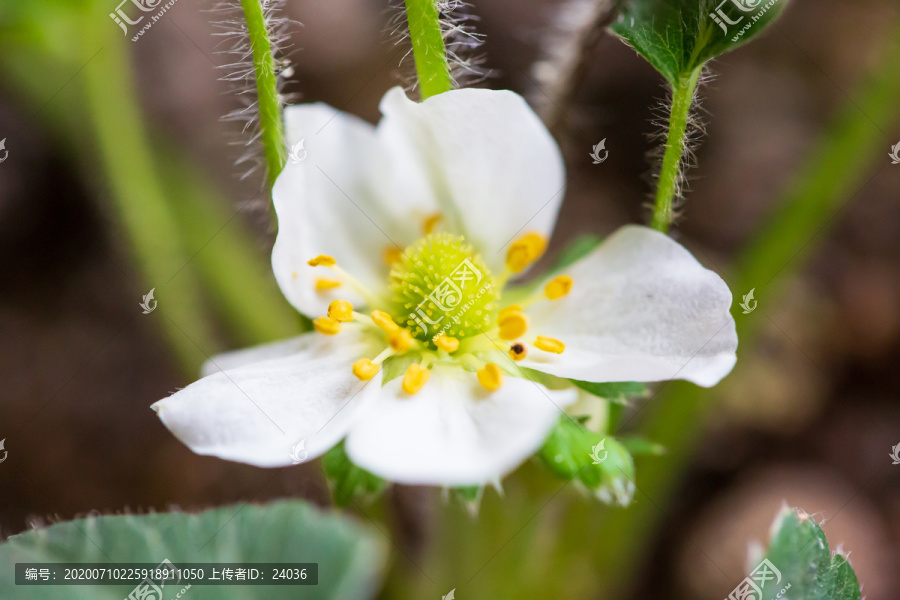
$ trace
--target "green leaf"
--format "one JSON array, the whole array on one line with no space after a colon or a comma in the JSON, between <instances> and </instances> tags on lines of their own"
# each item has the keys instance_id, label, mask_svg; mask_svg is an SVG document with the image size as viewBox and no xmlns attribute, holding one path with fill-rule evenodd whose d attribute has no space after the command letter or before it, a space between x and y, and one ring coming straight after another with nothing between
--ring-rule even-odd
<instances>
[{"instance_id":1,"label":"green leaf","mask_svg":"<svg viewBox=\"0 0 900 600\"><path fill-rule=\"evenodd\" d=\"M387 486L387 482L375 475L356 466L347 456L343 442L330 449L322 458L322 467L331 485L335 502L339 506L346 506L358 496L374 496L380 494Z\"/></svg>"},{"instance_id":2,"label":"green leaf","mask_svg":"<svg viewBox=\"0 0 900 600\"><path fill-rule=\"evenodd\" d=\"M263 506L251 505L230 506L193 514L175 512L162 514L97 516L57 524L13 536L0 546L0 598L7 600L56 597L71 600L123 600L136 585L68 586L38 587L15 585L14 568L16 562L69 562L122 563L137 562L159 564L166 558L176 565L191 562L309 562L319 564L318 586L239 586L193 585L185 595L189 600L317 599L372 598L386 558L384 539L346 518L327 514L304 502L282 501ZM170 600L180 591L179 587L164 595L164 600Z\"/></svg>"},{"instance_id":3,"label":"green leaf","mask_svg":"<svg viewBox=\"0 0 900 600\"><path fill-rule=\"evenodd\" d=\"M746 42L757 35L780 14L790 0L634 0L626 5L612 30L624 39L642 56L673 84L697 70L710 60Z\"/></svg>"},{"instance_id":4,"label":"green leaf","mask_svg":"<svg viewBox=\"0 0 900 600\"><path fill-rule=\"evenodd\" d=\"M612 402L625 404L630 398L639 397L646 397L649 392L649 388L645 383L633 382L614 382L598 383L575 380L570 380L572 384L594 395Z\"/></svg>"},{"instance_id":5,"label":"green leaf","mask_svg":"<svg viewBox=\"0 0 900 600\"><path fill-rule=\"evenodd\" d=\"M396 355L389 357L383 361L382 366L383 375L382 378L382 386L394 379L403 375L411 364L421 362L423 353L412 351L400 355Z\"/></svg>"},{"instance_id":6,"label":"green leaf","mask_svg":"<svg viewBox=\"0 0 900 600\"><path fill-rule=\"evenodd\" d=\"M626 506L631 502L634 490L634 464L631 456L622 444L615 439L586 429L578 422L562 416L557 425L545 442L538 454L544 461L559 477L566 479L576 478L604 502Z\"/></svg>"},{"instance_id":7,"label":"green leaf","mask_svg":"<svg viewBox=\"0 0 900 600\"><path fill-rule=\"evenodd\" d=\"M807 600L861 600L860 586L854 573L845 556L839 553L832 555L825 534L816 522L804 512L786 507L780 513L773 525L769 550L764 557L769 563L762 562L751 573L750 578L763 590L763 597L773 597L785 590L783 597ZM759 575L761 570L768 570L769 576L764 578Z\"/></svg>"}]
</instances>

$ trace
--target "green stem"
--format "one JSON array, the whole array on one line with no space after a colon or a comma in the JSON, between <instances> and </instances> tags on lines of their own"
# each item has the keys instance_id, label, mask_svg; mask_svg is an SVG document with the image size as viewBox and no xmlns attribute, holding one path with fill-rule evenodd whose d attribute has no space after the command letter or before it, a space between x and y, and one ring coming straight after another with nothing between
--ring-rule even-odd
<instances>
[{"instance_id":1,"label":"green stem","mask_svg":"<svg viewBox=\"0 0 900 600\"><path fill-rule=\"evenodd\" d=\"M260 0L240 0L247 24L253 59L257 90L261 137L269 180L273 183L282 170L286 160L286 151L282 121L280 96L278 91L274 57Z\"/></svg>"},{"instance_id":2,"label":"green stem","mask_svg":"<svg viewBox=\"0 0 900 600\"><path fill-rule=\"evenodd\" d=\"M440 15L433 0L405 0L408 24L411 38L421 97L423 99L451 90L453 86L449 70L440 22Z\"/></svg>"},{"instance_id":3,"label":"green stem","mask_svg":"<svg viewBox=\"0 0 900 600\"><path fill-rule=\"evenodd\" d=\"M672 103L665 149L655 200L652 227L666 233L674 217L674 203L679 190L682 173L682 163L686 148L686 139L690 115L696 89L702 69L700 66L688 75L679 78L672 91Z\"/></svg>"}]
</instances>

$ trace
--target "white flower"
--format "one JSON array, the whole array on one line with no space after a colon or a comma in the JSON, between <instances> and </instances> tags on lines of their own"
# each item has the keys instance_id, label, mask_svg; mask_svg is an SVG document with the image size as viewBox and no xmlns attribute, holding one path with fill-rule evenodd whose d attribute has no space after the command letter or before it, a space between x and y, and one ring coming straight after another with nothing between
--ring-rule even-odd
<instances>
[{"instance_id":1,"label":"white flower","mask_svg":"<svg viewBox=\"0 0 900 600\"><path fill-rule=\"evenodd\" d=\"M557 144L520 96L510 92L469 89L448 92L415 104L398 87L388 92L381 103L383 118L377 127L321 104L292 106L286 112L288 144L305 137L308 159L285 167L272 191L280 227L271 262L284 295L299 311L315 319L316 331L287 341L221 355L205 366L205 377L153 406L166 426L195 452L264 467L291 465L290 448L302 439L312 459L343 440L352 462L391 481L413 484L470 485L496 481L536 451L577 393L566 378L594 382L684 380L712 387L733 368L737 343L728 288L717 275L701 266L685 248L658 232L636 226L622 228L584 258L510 309L508 280L539 258L554 226L564 189L564 167ZM551 391L519 368L527 367L559 378ZM385 383L385 372L399 370L399 375Z\"/></svg>"}]
</instances>

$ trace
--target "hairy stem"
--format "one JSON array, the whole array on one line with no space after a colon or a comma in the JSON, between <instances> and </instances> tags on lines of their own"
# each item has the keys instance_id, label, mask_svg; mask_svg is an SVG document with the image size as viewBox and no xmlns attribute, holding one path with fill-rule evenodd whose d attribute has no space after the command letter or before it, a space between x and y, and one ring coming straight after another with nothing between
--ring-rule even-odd
<instances>
[{"instance_id":1,"label":"hairy stem","mask_svg":"<svg viewBox=\"0 0 900 600\"><path fill-rule=\"evenodd\" d=\"M674 206L675 200L680 191L683 159L685 153L690 114L698 81L703 67L696 69L688 75L680 78L673 88L672 95L672 103L664 155L657 188L652 223L652 227L662 232L667 232L674 217Z\"/></svg>"},{"instance_id":2,"label":"hairy stem","mask_svg":"<svg viewBox=\"0 0 900 600\"><path fill-rule=\"evenodd\" d=\"M420 95L423 100L429 97L451 90L453 86L446 54L439 13L433 0L405 0L407 19L419 84Z\"/></svg>"},{"instance_id":3,"label":"hairy stem","mask_svg":"<svg viewBox=\"0 0 900 600\"><path fill-rule=\"evenodd\" d=\"M245 17L252 51L257 90L261 137L269 180L273 183L284 167L286 156L281 110L273 52L266 25L265 15L260 0L240 0Z\"/></svg>"}]
</instances>

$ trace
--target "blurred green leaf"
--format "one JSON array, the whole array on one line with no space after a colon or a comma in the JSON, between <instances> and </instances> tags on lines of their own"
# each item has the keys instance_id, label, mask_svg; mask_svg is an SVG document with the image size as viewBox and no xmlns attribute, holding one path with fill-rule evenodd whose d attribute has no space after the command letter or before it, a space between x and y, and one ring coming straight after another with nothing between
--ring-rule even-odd
<instances>
[{"instance_id":1,"label":"blurred green leaf","mask_svg":"<svg viewBox=\"0 0 900 600\"><path fill-rule=\"evenodd\" d=\"M607 503L615 503L626 507L633 498L635 472L632 457L621 443L612 437L588 430L582 424L567 417L561 417L557 425L545 442L539 453L544 462L560 477L566 479L576 479L593 492L595 496Z\"/></svg>"},{"instance_id":2,"label":"blurred green leaf","mask_svg":"<svg viewBox=\"0 0 900 600\"><path fill-rule=\"evenodd\" d=\"M624 39L643 57L674 85L700 68L708 61L748 41L757 35L780 14L789 0L634 0L626 5L612 30Z\"/></svg>"},{"instance_id":3,"label":"blurred green leaf","mask_svg":"<svg viewBox=\"0 0 900 600\"><path fill-rule=\"evenodd\" d=\"M832 555L825 535L820 526L804 512L784 507L773 525L770 546L764 557L780 572L780 579L774 578L760 585L765 596L773 597L788 585L789 591L784 597L808 600L860 600L861 596L859 583L846 557L839 553Z\"/></svg>"},{"instance_id":4,"label":"blurred green leaf","mask_svg":"<svg viewBox=\"0 0 900 600\"><path fill-rule=\"evenodd\" d=\"M193 562L313 562L319 564L319 581L317 586L233 586L193 585L187 596L193 600L361 599L373 597L385 560L385 544L375 533L343 517L326 514L304 502L284 501L262 506L247 505L219 508L198 514L172 513L141 515L96 516L57 524L11 537L0 546L0 598L7 600L60 597L70 600L122 600L134 586L75 586L40 588L15 585L14 568L16 562L92 562L113 563L140 562L159 564L166 558L175 564Z\"/></svg>"},{"instance_id":5,"label":"blurred green leaf","mask_svg":"<svg viewBox=\"0 0 900 600\"><path fill-rule=\"evenodd\" d=\"M322 458L322 468L330 483L335 503L339 506L347 506L358 496L375 496L386 490L387 482L379 477L357 466L351 461L346 453L343 441L326 453Z\"/></svg>"}]
</instances>

